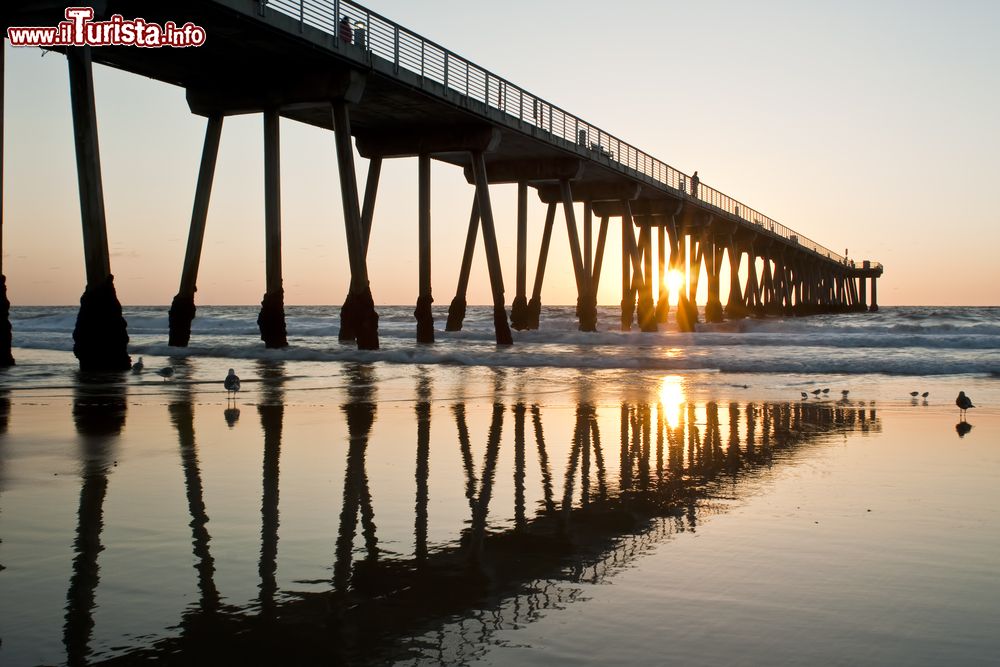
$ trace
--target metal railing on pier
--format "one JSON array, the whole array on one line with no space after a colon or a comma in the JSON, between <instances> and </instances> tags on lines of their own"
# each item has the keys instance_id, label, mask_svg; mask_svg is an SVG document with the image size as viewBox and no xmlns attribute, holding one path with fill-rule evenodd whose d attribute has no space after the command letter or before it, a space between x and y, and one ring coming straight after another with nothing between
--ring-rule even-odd
<instances>
[{"instance_id":1,"label":"metal railing on pier","mask_svg":"<svg viewBox=\"0 0 1000 667\"><path fill-rule=\"evenodd\" d=\"M841 264L855 266L853 261L802 235L735 199L703 183L693 186L691 177L597 127L363 6L346 0L261 0L262 6L276 10L299 21L300 26L311 26L332 35L338 47L345 44L362 49L391 63L396 72L401 68L530 125L589 153L591 158L630 175L639 175L654 184L673 189L771 234Z\"/></svg>"}]
</instances>

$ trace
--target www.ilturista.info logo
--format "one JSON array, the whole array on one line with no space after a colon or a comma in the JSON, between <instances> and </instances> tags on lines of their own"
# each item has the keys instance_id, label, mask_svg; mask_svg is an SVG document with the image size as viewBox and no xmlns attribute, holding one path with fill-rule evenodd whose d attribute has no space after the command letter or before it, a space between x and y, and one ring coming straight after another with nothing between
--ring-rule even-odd
<instances>
[{"instance_id":1,"label":"www.ilturista.info logo","mask_svg":"<svg viewBox=\"0 0 1000 667\"><path fill-rule=\"evenodd\" d=\"M11 27L7 29L7 36L12 46L98 46L121 45L148 48L171 47L195 47L203 45L206 40L206 29L189 22L181 26L170 20L162 25L146 21L141 18L127 20L117 13L105 21L93 21L95 11L90 7L70 7L65 9L65 20L54 27Z\"/></svg>"}]
</instances>

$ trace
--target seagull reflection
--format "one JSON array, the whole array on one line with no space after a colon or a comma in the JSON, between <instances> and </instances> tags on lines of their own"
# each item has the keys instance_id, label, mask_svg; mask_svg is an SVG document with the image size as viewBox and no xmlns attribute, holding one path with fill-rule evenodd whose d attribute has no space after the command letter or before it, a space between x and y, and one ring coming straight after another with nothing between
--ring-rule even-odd
<instances>
[{"instance_id":1,"label":"seagull reflection","mask_svg":"<svg viewBox=\"0 0 1000 667\"><path fill-rule=\"evenodd\" d=\"M239 408L233 406L224 409L224 418L229 428L233 428L239 419L241 413Z\"/></svg>"},{"instance_id":2,"label":"seagull reflection","mask_svg":"<svg viewBox=\"0 0 1000 667\"><path fill-rule=\"evenodd\" d=\"M973 425L964 420L955 424L955 429L959 437L962 438L967 434L973 429Z\"/></svg>"}]
</instances>

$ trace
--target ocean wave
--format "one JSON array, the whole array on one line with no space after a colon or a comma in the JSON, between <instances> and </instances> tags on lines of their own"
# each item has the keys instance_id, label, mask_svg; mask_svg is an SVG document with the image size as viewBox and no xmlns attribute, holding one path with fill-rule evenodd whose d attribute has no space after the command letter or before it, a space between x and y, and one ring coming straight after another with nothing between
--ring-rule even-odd
<instances>
[{"instance_id":1,"label":"ocean wave","mask_svg":"<svg viewBox=\"0 0 1000 667\"><path fill-rule=\"evenodd\" d=\"M695 333L683 333L669 326L657 333L621 332L612 328L594 333L579 332L573 307L545 307L539 331L514 332L514 348L495 347L491 307L469 307L463 332L437 332L438 345L417 345L411 307L379 307L382 350L369 353L338 343L339 307L288 307L286 315L290 347L282 351L265 350L259 340L255 307L200 307L192 331L192 348L180 349L166 346L168 322L165 308L126 309L132 355L227 357L237 359L272 358L317 361L379 361L402 364L443 364L481 366L641 369L681 372L711 370L725 372L882 374L897 375L1000 374L1000 309L975 309L974 316L959 309L933 309L933 317L916 309L852 315L740 320L699 326ZM13 313L14 345L27 348L71 351L76 308L15 308ZM600 308L602 324L617 323L617 309ZM446 320L446 308L434 310L438 328Z\"/></svg>"}]
</instances>

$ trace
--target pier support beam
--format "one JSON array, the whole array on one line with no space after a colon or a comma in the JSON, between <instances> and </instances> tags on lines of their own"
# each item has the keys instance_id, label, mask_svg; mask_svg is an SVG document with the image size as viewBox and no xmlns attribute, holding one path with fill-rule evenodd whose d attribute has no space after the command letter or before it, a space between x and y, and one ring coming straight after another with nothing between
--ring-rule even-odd
<instances>
[{"instance_id":1,"label":"pier support beam","mask_svg":"<svg viewBox=\"0 0 1000 667\"><path fill-rule=\"evenodd\" d=\"M364 241L363 251L366 258L369 248L374 212L383 158L378 155L372 155L369 160L366 188L361 213L361 225ZM339 342L357 342L356 324L352 318L353 308L353 302L349 290L340 314L340 329L338 337Z\"/></svg>"},{"instance_id":2,"label":"pier support beam","mask_svg":"<svg viewBox=\"0 0 1000 667\"><path fill-rule=\"evenodd\" d=\"M560 179L560 192L563 205L572 260L578 295L577 304L578 327L580 331L596 331L596 306L591 310L590 279L586 272L581 250L576 221L574 205L571 187L568 179Z\"/></svg>"},{"instance_id":3,"label":"pier support beam","mask_svg":"<svg viewBox=\"0 0 1000 667\"><path fill-rule=\"evenodd\" d=\"M631 220L623 216L622 223L622 292L620 325L621 331L630 331L634 318L636 302L636 295L634 290L631 270L632 260L630 249L634 243L634 235Z\"/></svg>"},{"instance_id":4,"label":"pier support beam","mask_svg":"<svg viewBox=\"0 0 1000 667\"><path fill-rule=\"evenodd\" d=\"M431 279L431 242L430 179L430 156L422 153L418 158L418 235L419 293L414 314L417 321L417 343L434 343L433 316L431 306L433 302Z\"/></svg>"},{"instance_id":5,"label":"pier support beam","mask_svg":"<svg viewBox=\"0 0 1000 667\"><path fill-rule=\"evenodd\" d=\"M639 246L643 258L642 271L642 287L639 291L639 297L637 305L637 314L639 326L642 332L654 332L658 331L653 292L653 261L652 228L647 219L640 229Z\"/></svg>"},{"instance_id":6,"label":"pier support beam","mask_svg":"<svg viewBox=\"0 0 1000 667\"><path fill-rule=\"evenodd\" d=\"M869 312L878 312L879 308L877 302L877 278L872 275L871 282L871 304L869 308Z\"/></svg>"},{"instance_id":7,"label":"pier support beam","mask_svg":"<svg viewBox=\"0 0 1000 667\"><path fill-rule=\"evenodd\" d=\"M523 330L530 328L531 321L526 294L527 238L527 183L519 180L517 195L517 228L516 251L516 293L511 309L511 323L514 329Z\"/></svg>"},{"instance_id":8,"label":"pier support beam","mask_svg":"<svg viewBox=\"0 0 1000 667\"><path fill-rule=\"evenodd\" d=\"M732 235L727 238L727 251L729 256L730 270L730 291L725 310L726 316L730 319L741 319L746 317L747 311L740 284L739 275L742 259L742 252L737 246Z\"/></svg>"},{"instance_id":9,"label":"pier support beam","mask_svg":"<svg viewBox=\"0 0 1000 667\"><path fill-rule=\"evenodd\" d=\"M479 220L478 198L474 195L470 219L460 272L456 295L451 302L446 325L446 331L461 331L467 307L466 298L467 290L478 232Z\"/></svg>"},{"instance_id":10,"label":"pier support beam","mask_svg":"<svg viewBox=\"0 0 1000 667\"><path fill-rule=\"evenodd\" d=\"M497 345L511 345L513 342L505 308L504 287L489 190L485 159L482 151L473 151L471 155L477 198L483 230L483 236L494 304L494 320Z\"/></svg>"},{"instance_id":11,"label":"pier support beam","mask_svg":"<svg viewBox=\"0 0 1000 667\"><path fill-rule=\"evenodd\" d=\"M207 218L223 123L223 116L218 114L210 117L207 124L192 213L188 240L178 294L174 297L169 313L169 345L173 347L186 347L190 341L191 325L196 313L195 298L197 280Z\"/></svg>"},{"instance_id":12,"label":"pier support beam","mask_svg":"<svg viewBox=\"0 0 1000 667\"><path fill-rule=\"evenodd\" d=\"M665 323L668 321L669 308L669 301L666 277L666 269L668 260L666 251L667 245L666 241L667 233L665 226L660 225L658 229L658 289L657 300L655 310L655 318L658 323Z\"/></svg>"},{"instance_id":13,"label":"pier support beam","mask_svg":"<svg viewBox=\"0 0 1000 667\"><path fill-rule=\"evenodd\" d=\"M539 257L533 285L532 296L528 304L527 310L528 320L526 329L538 329L539 325L541 304L540 299L553 227L556 213L557 204L553 202L548 205L543 231L543 235L539 253Z\"/></svg>"},{"instance_id":14,"label":"pier support beam","mask_svg":"<svg viewBox=\"0 0 1000 667\"><path fill-rule=\"evenodd\" d=\"M264 174L265 214L265 254L266 288L257 322L261 337L267 348L282 348L288 346L284 309L281 246L280 158L279 112L275 109L264 111Z\"/></svg>"},{"instance_id":15,"label":"pier support beam","mask_svg":"<svg viewBox=\"0 0 1000 667\"><path fill-rule=\"evenodd\" d=\"M2 269L2 257L3 243L2 239L3 219L3 145L4 123L4 38L0 35L0 367L8 367L14 365L15 361L11 353L12 339L12 329L9 317L10 303L7 297L6 279Z\"/></svg>"},{"instance_id":16,"label":"pier support beam","mask_svg":"<svg viewBox=\"0 0 1000 667\"><path fill-rule=\"evenodd\" d=\"M592 202L585 200L584 205L583 256L583 272L582 276L585 290L578 299L577 312L580 323L580 331L596 332L597 313L596 292L594 284L593 257L593 213Z\"/></svg>"},{"instance_id":17,"label":"pier support beam","mask_svg":"<svg viewBox=\"0 0 1000 667\"><path fill-rule=\"evenodd\" d=\"M696 301L697 287L700 277L702 249L691 234L679 236L679 245L683 257L682 266L686 265L686 293L682 290L678 303L676 318L680 331L693 332L698 321L698 317Z\"/></svg>"},{"instance_id":18,"label":"pier support beam","mask_svg":"<svg viewBox=\"0 0 1000 667\"><path fill-rule=\"evenodd\" d=\"M116 371L129 369L132 362L127 352L128 337L126 324L115 290L111 273L102 181L90 47L76 47L67 50L71 100L87 281L74 331L74 352L83 371Z\"/></svg>"},{"instance_id":19,"label":"pier support beam","mask_svg":"<svg viewBox=\"0 0 1000 667\"><path fill-rule=\"evenodd\" d=\"M867 278L863 276L858 279L859 289L859 310L863 312L868 311L867 294Z\"/></svg>"},{"instance_id":20,"label":"pier support beam","mask_svg":"<svg viewBox=\"0 0 1000 667\"><path fill-rule=\"evenodd\" d=\"M721 302L720 272L723 258L722 253L711 231L707 231L703 237L704 254L708 281L708 291L705 312L706 322L719 323L723 318L723 308Z\"/></svg>"},{"instance_id":21,"label":"pier support beam","mask_svg":"<svg viewBox=\"0 0 1000 667\"><path fill-rule=\"evenodd\" d=\"M375 310L367 272L367 243L368 233L364 227L358 199L357 184L351 140L351 128L348 106L345 100L339 99L332 102L336 147L341 186L347 242L351 271L351 282L349 293L341 312L341 340L345 340L344 330L353 335L359 349L374 350L379 349L378 330L378 316Z\"/></svg>"}]
</instances>

